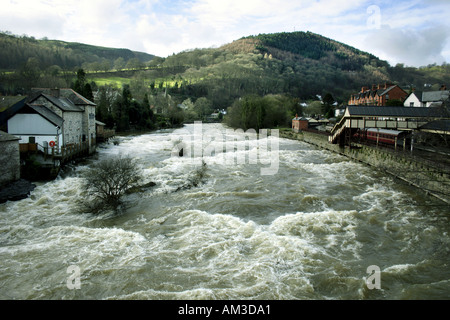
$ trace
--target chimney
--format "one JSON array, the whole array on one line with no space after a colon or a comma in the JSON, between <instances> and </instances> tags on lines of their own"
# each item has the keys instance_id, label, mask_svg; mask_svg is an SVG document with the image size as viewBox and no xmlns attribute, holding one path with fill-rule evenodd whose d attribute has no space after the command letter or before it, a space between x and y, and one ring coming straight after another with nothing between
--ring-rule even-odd
<instances>
[{"instance_id":1,"label":"chimney","mask_svg":"<svg viewBox=\"0 0 450 320\"><path fill-rule=\"evenodd\" d=\"M368 87L364 87L366 86L362 87L361 92L362 93L363 93L368 90Z\"/></svg>"},{"instance_id":2,"label":"chimney","mask_svg":"<svg viewBox=\"0 0 450 320\"><path fill-rule=\"evenodd\" d=\"M59 98L60 96L60 89L58 88L53 88L55 89L50 89L50 95L54 97Z\"/></svg>"},{"instance_id":3,"label":"chimney","mask_svg":"<svg viewBox=\"0 0 450 320\"><path fill-rule=\"evenodd\" d=\"M372 86L372 91L378 90L377 89L377 87L374 83Z\"/></svg>"}]
</instances>

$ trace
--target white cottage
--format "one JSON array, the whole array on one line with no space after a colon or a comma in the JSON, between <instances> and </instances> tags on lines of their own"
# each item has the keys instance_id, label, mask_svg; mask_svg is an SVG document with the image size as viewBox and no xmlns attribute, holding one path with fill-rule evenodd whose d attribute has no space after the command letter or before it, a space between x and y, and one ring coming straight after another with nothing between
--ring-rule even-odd
<instances>
[{"instance_id":1,"label":"white cottage","mask_svg":"<svg viewBox=\"0 0 450 320\"><path fill-rule=\"evenodd\" d=\"M8 130L10 134L18 137L21 144L37 144L39 149L43 151L47 148L54 142L56 146L65 144L61 128L63 127L64 120L55 113L46 107L41 105L35 105L25 104L10 118L8 120Z\"/></svg>"},{"instance_id":2,"label":"white cottage","mask_svg":"<svg viewBox=\"0 0 450 320\"><path fill-rule=\"evenodd\" d=\"M424 106L422 104L421 98L422 100L422 92L417 91L413 91L415 92L410 93L406 99L405 98L404 105L406 107L420 107Z\"/></svg>"},{"instance_id":3,"label":"white cottage","mask_svg":"<svg viewBox=\"0 0 450 320\"><path fill-rule=\"evenodd\" d=\"M60 146L65 146L82 142L88 142L91 151L93 151L96 141L96 133L95 112L96 104L90 101L78 93L71 89L33 89L34 95L29 102L30 104L43 105L50 109L64 120L62 130L63 142Z\"/></svg>"},{"instance_id":4,"label":"white cottage","mask_svg":"<svg viewBox=\"0 0 450 320\"><path fill-rule=\"evenodd\" d=\"M26 104L9 116L8 121L8 132L21 138L20 143L27 143L38 144L39 149L42 151L48 146L54 143L57 150L60 148L82 143L88 144L90 153L95 151L96 137L95 108L95 104L71 89L34 89Z\"/></svg>"}]
</instances>

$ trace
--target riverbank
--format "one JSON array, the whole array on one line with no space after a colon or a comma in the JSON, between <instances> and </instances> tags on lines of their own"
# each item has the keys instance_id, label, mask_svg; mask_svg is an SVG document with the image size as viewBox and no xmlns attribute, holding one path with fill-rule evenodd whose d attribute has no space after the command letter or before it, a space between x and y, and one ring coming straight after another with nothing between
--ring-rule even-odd
<instances>
[{"instance_id":1,"label":"riverbank","mask_svg":"<svg viewBox=\"0 0 450 320\"><path fill-rule=\"evenodd\" d=\"M329 143L327 135L310 132L304 132L296 133L290 130L281 130L280 137L302 141L333 152L343 155L352 159L374 167L396 177L401 180L420 189L427 194L439 199L445 203L450 204L450 168L447 163L437 161L433 161L413 154L409 151L397 151L353 143L352 148L347 147L342 148L337 145Z\"/></svg>"}]
</instances>

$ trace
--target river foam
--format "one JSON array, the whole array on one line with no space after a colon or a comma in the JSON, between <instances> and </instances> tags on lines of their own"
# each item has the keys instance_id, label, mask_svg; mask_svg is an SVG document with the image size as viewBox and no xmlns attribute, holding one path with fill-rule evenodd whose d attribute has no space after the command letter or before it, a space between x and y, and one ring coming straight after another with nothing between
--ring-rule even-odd
<instances>
[{"instance_id":1,"label":"river foam","mask_svg":"<svg viewBox=\"0 0 450 320\"><path fill-rule=\"evenodd\" d=\"M448 270L450 241L448 210L374 169L301 142L279 139L279 171L274 175L261 175L262 164L219 162L220 157L236 159L237 154L211 154L201 158L206 163L205 180L193 188L181 188L200 165L173 154L174 146L193 129L188 126L182 130L170 130L137 136L119 137L116 145L110 144L99 148L96 158L89 159L54 181L39 184L28 199L0 204L0 299L361 299L448 298ZM156 182L154 187L124 196L124 205L120 214L105 212L97 215L80 209L80 201L90 198L82 189L81 172L92 162L120 154L134 156L142 169L144 182ZM371 290L366 286L367 266L378 265L381 271L381 290ZM81 288L73 291L67 285L69 266L79 266ZM247 158L255 149L231 150ZM214 123L210 128L221 131L225 128Z\"/></svg>"}]
</instances>

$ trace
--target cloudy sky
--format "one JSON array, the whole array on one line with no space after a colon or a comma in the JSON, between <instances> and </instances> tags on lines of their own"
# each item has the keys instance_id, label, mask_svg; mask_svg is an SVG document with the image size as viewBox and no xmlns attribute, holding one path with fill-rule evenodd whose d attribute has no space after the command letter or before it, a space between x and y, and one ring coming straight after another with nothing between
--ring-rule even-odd
<instances>
[{"instance_id":1,"label":"cloudy sky","mask_svg":"<svg viewBox=\"0 0 450 320\"><path fill-rule=\"evenodd\" d=\"M0 0L0 30L15 34L77 42L142 51L164 57L189 49L215 47L231 42L245 36L267 33L301 31L311 31L353 46L359 49L372 53L394 65L400 63L410 66L419 66L437 63L450 62L450 0L317 0L313 1L295 0L91 0Z\"/></svg>"}]
</instances>

